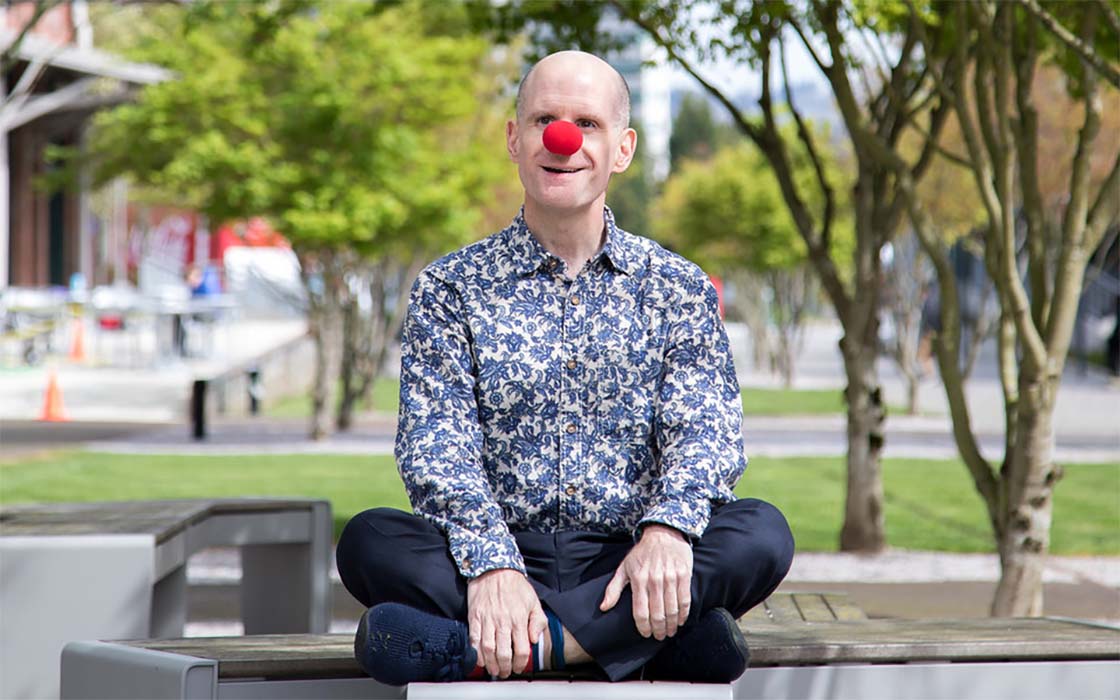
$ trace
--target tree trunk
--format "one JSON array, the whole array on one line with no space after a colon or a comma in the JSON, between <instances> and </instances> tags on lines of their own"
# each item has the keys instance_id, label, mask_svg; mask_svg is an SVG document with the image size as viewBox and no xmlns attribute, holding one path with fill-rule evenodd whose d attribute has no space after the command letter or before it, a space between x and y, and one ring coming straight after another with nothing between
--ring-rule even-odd
<instances>
[{"instance_id":1,"label":"tree trunk","mask_svg":"<svg viewBox=\"0 0 1120 700\"><path fill-rule=\"evenodd\" d=\"M309 301L308 315L309 329L315 349L315 363L311 393L312 410L309 423L309 434L312 439L319 440L331 434L331 423L328 409L334 402L341 358L342 322L339 304L339 278L336 259L330 252L300 255L301 274Z\"/></svg>"},{"instance_id":2,"label":"tree trunk","mask_svg":"<svg viewBox=\"0 0 1120 700\"><path fill-rule=\"evenodd\" d=\"M886 547L881 470L881 455L885 414L882 403L882 395L875 362L877 348L855 343L846 334L841 343L848 383L845 394L848 405L847 422L848 451L847 458L847 482L844 523L840 537L841 551L880 552Z\"/></svg>"},{"instance_id":3,"label":"tree trunk","mask_svg":"<svg viewBox=\"0 0 1120 700\"><path fill-rule=\"evenodd\" d=\"M1062 471L1052 460L1053 441L1052 406L1048 396L1053 389L1045 386L1043 380L1020 386L1016 440L1004 466L1002 528L998 541L1001 566L1001 576L991 608L992 616L1010 617L1039 616L1043 611L1042 572L1049 547L1053 488Z\"/></svg>"},{"instance_id":4,"label":"tree trunk","mask_svg":"<svg viewBox=\"0 0 1120 700\"><path fill-rule=\"evenodd\" d=\"M359 303L355 298L350 298L341 310L342 324L342 337L339 379L340 394L335 424L338 431L347 431L352 427L353 421L354 406L361 393L361 380L359 369L359 339L364 332Z\"/></svg>"},{"instance_id":5,"label":"tree trunk","mask_svg":"<svg viewBox=\"0 0 1120 700\"><path fill-rule=\"evenodd\" d=\"M914 416L919 413L919 406L920 380L915 372L910 372L906 374L907 384L907 409L908 415Z\"/></svg>"}]
</instances>

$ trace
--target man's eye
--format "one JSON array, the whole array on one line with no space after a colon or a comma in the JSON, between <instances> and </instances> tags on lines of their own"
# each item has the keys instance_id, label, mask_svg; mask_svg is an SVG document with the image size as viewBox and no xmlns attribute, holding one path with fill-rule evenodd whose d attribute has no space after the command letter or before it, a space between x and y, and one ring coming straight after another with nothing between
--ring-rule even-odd
<instances>
[{"instance_id":1,"label":"man's eye","mask_svg":"<svg viewBox=\"0 0 1120 700\"><path fill-rule=\"evenodd\" d=\"M539 117L537 121L539 124L546 125L555 120L552 116L543 116Z\"/></svg>"},{"instance_id":2,"label":"man's eye","mask_svg":"<svg viewBox=\"0 0 1120 700\"><path fill-rule=\"evenodd\" d=\"M582 128L594 128L598 125L594 121L586 119L581 119L576 121L576 125Z\"/></svg>"}]
</instances>

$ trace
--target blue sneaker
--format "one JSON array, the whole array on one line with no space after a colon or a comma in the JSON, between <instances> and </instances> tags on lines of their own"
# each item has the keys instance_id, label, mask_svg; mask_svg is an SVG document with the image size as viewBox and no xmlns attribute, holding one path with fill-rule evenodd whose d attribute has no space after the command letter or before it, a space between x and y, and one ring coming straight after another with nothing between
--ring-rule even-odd
<instances>
[{"instance_id":1,"label":"blue sneaker","mask_svg":"<svg viewBox=\"0 0 1120 700\"><path fill-rule=\"evenodd\" d=\"M356 635L354 648L356 660L365 672L379 682L397 686L415 682L452 681L462 680L476 668L477 655L469 642L467 625L454 620L440 617L397 603L383 603L370 608L362 617Z\"/></svg>"},{"instance_id":2,"label":"blue sneaker","mask_svg":"<svg viewBox=\"0 0 1120 700\"><path fill-rule=\"evenodd\" d=\"M669 640L653 659L646 663L643 678L649 680L668 680L704 683L729 683L737 679L746 671L749 661L749 650L745 639L731 613L723 608L714 608L704 613L698 620L679 631L677 635Z\"/></svg>"}]
</instances>

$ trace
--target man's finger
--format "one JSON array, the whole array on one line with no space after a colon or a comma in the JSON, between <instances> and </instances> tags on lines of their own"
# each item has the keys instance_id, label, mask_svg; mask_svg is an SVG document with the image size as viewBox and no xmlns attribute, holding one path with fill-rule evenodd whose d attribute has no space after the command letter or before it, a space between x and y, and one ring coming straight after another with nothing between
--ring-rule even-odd
<instances>
[{"instance_id":1,"label":"man's finger","mask_svg":"<svg viewBox=\"0 0 1120 700\"><path fill-rule=\"evenodd\" d=\"M530 655L530 643L528 629L524 623L519 624L515 622L511 632L512 639L513 653L511 665L512 672L521 673L525 671L529 661Z\"/></svg>"},{"instance_id":2,"label":"man's finger","mask_svg":"<svg viewBox=\"0 0 1120 700\"><path fill-rule=\"evenodd\" d=\"M484 665L483 654L481 647L481 635L482 623L477 616L471 616L468 622L469 638L471 647L475 650L478 660L478 665Z\"/></svg>"},{"instance_id":3,"label":"man's finger","mask_svg":"<svg viewBox=\"0 0 1120 700\"><path fill-rule=\"evenodd\" d=\"M663 585L663 612L665 620L665 633L666 637L671 637L675 635L677 631L679 623L678 582L675 571L671 571L666 574Z\"/></svg>"},{"instance_id":4,"label":"man's finger","mask_svg":"<svg viewBox=\"0 0 1120 700\"><path fill-rule=\"evenodd\" d=\"M498 628L496 636L496 658L498 667L498 671L497 675L501 678L508 678L512 671L513 652L510 628L503 625Z\"/></svg>"},{"instance_id":5,"label":"man's finger","mask_svg":"<svg viewBox=\"0 0 1120 700\"><path fill-rule=\"evenodd\" d=\"M650 623L648 580L645 576L631 582L632 600L632 610L636 628L643 637L650 637L652 632Z\"/></svg>"},{"instance_id":6,"label":"man's finger","mask_svg":"<svg viewBox=\"0 0 1120 700\"><path fill-rule=\"evenodd\" d=\"M621 566L615 573L606 588L603 600L600 606L600 610L604 612L608 611L616 605L620 597L623 590L627 584L627 577Z\"/></svg>"},{"instance_id":7,"label":"man's finger","mask_svg":"<svg viewBox=\"0 0 1120 700\"><path fill-rule=\"evenodd\" d=\"M531 612L528 623L529 639L531 643L536 643L541 636L548 628L547 618L539 602Z\"/></svg>"},{"instance_id":8,"label":"man's finger","mask_svg":"<svg viewBox=\"0 0 1120 700\"><path fill-rule=\"evenodd\" d=\"M488 673L496 676L499 672L499 666L496 654L497 650L496 633L495 627L488 622L483 629L480 642L481 646L481 654L480 658Z\"/></svg>"},{"instance_id":9,"label":"man's finger","mask_svg":"<svg viewBox=\"0 0 1120 700\"><path fill-rule=\"evenodd\" d=\"M691 571L686 571L684 575L678 577L677 584L677 600L679 609L678 622L679 626L685 626L690 612L691 604Z\"/></svg>"},{"instance_id":10,"label":"man's finger","mask_svg":"<svg viewBox=\"0 0 1120 700\"><path fill-rule=\"evenodd\" d=\"M655 571L650 575L648 593L650 624L651 634L658 640L663 640L666 635L665 590L664 574L660 571Z\"/></svg>"}]
</instances>

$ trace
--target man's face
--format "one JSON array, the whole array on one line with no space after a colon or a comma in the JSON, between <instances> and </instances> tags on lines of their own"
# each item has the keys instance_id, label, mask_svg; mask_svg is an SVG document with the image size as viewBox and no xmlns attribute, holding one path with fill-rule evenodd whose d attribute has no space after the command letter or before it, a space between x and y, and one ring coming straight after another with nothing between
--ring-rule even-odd
<instances>
[{"instance_id":1,"label":"man's face","mask_svg":"<svg viewBox=\"0 0 1120 700\"><path fill-rule=\"evenodd\" d=\"M634 130L619 125L617 81L610 68L589 57L548 58L536 67L525 88L522 113L518 119L507 123L507 144L511 160L517 163L528 206L546 210L562 211L582 208L604 199L610 175L626 170L632 158L636 137ZM569 156L551 153L543 145L542 134L546 126L554 120L569 120L579 127L583 135L582 148Z\"/></svg>"}]
</instances>

